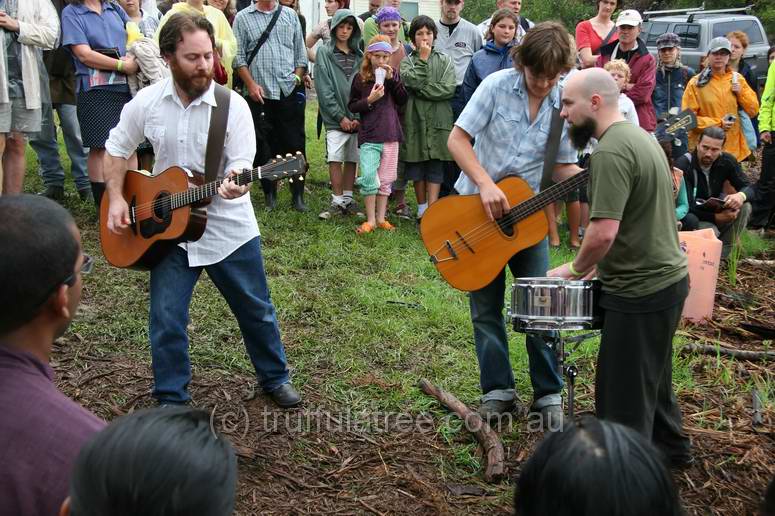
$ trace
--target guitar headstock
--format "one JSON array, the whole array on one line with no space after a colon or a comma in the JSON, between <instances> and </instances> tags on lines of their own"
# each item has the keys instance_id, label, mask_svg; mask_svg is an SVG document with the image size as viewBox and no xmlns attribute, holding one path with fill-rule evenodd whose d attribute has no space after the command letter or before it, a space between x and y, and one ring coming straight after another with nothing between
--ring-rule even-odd
<instances>
[{"instance_id":1,"label":"guitar headstock","mask_svg":"<svg viewBox=\"0 0 775 516\"><path fill-rule=\"evenodd\" d=\"M306 173L306 160L303 154L297 151L295 154L288 154L284 157L279 155L265 164L260 168L261 172L261 178L272 181L281 179L287 177L293 178Z\"/></svg>"},{"instance_id":2,"label":"guitar headstock","mask_svg":"<svg viewBox=\"0 0 775 516\"><path fill-rule=\"evenodd\" d=\"M683 129L690 130L695 128L697 124L696 114L692 111L687 109L670 118L664 122L665 126L664 132L673 136L678 130Z\"/></svg>"}]
</instances>

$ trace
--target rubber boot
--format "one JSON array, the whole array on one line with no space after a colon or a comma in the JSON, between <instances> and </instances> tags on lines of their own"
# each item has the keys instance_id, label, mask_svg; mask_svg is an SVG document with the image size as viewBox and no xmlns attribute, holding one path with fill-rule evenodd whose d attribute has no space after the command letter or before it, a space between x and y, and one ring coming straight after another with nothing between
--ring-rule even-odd
<instances>
[{"instance_id":1,"label":"rubber boot","mask_svg":"<svg viewBox=\"0 0 775 516\"><path fill-rule=\"evenodd\" d=\"M261 179L261 185L264 193L265 199L265 208L268 212L272 210L276 207L277 199L277 182L265 179Z\"/></svg>"},{"instance_id":2,"label":"rubber boot","mask_svg":"<svg viewBox=\"0 0 775 516\"><path fill-rule=\"evenodd\" d=\"M51 185L46 187L44 191L40 194L46 197L59 203L64 202L64 188L61 186L55 186Z\"/></svg>"},{"instance_id":3,"label":"rubber boot","mask_svg":"<svg viewBox=\"0 0 775 516\"><path fill-rule=\"evenodd\" d=\"M294 181L290 183L290 187L292 194L292 207L297 211L302 212L306 212L308 209L304 201L304 176L300 176L292 179Z\"/></svg>"}]
</instances>

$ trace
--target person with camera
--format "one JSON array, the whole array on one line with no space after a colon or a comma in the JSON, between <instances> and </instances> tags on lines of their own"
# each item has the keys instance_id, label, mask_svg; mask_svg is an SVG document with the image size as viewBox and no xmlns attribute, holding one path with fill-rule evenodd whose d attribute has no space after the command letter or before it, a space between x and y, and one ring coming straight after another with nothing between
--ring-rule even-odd
<instances>
[{"instance_id":1,"label":"person with camera","mask_svg":"<svg viewBox=\"0 0 775 516\"><path fill-rule=\"evenodd\" d=\"M689 133L689 149L694 150L704 129L711 127L719 127L726 132L723 151L730 154L739 162L745 160L752 152L748 146L740 122L739 111L743 110L751 118L755 117L759 110L759 102L756 94L738 72L733 72L729 65L731 54L731 43L726 37L717 37L712 40L709 47L707 66L696 76L689 81L682 99L682 109L691 109L697 116L697 127Z\"/></svg>"},{"instance_id":2,"label":"person with camera","mask_svg":"<svg viewBox=\"0 0 775 516\"><path fill-rule=\"evenodd\" d=\"M695 149L675 161L675 167L682 170L686 188L689 211L682 221L682 228L686 230L711 228L722 241L722 258L727 259L740 232L744 230L752 211L750 201L753 197L754 187L748 184L742 173L739 163L732 154L723 151L725 140L729 138L729 132L719 127L706 127L702 132ZM724 195L724 185L727 181L735 193Z\"/></svg>"}]
</instances>

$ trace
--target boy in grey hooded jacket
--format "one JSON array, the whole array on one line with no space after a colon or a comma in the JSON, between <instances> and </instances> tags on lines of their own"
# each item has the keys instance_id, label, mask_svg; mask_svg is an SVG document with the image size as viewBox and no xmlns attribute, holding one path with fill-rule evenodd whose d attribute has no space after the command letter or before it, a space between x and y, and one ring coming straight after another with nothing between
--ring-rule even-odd
<instances>
[{"instance_id":1,"label":"boy in grey hooded jacket","mask_svg":"<svg viewBox=\"0 0 775 516\"><path fill-rule=\"evenodd\" d=\"M361 32L354 13L348 9L339 9L333 16L331 24L331 39L320 47L317 53L314 79L322 121L326 129L326 139L327 157L332 188L332 199L330 208L320 214L320 219L329 219L332 215L355 213L358 209L352 198L356 166L358 159L358 116L348 109L348 104L352 80L359 71L364 54L360 48Z\"/></svg>"}]
</instances>

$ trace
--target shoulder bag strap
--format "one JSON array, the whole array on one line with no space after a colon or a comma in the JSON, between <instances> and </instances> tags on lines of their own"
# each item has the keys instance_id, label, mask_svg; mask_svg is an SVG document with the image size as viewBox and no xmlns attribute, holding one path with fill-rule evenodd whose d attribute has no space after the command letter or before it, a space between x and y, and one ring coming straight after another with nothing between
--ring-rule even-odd
<instances>
[{"instance_id":1,"label":"shoulder bag strap","mask_svg":"<svg viewBox=\"0 0 775 516\"><path fill-rule=\"evenodd\" d=\"M268 25L260 37L256 45L252 51L247 61L247 68L249 68L257 53L263 44L265 43L274 27L281 13L283 6L278 3L278 7L271 19Z\"/></svg>"},{"instance_id":2,"label":"shoulder bag strap","mask_svg":"<svg viewBox=\"0 0 775 516\"><path fill-rule=\"evenodd\" d=\"M206 148L205 159L205 182L208 183L216 180L220 164L223 154L231 95L230 90L218 84L214 84L214 90L216 105L211 111L210 123Z\"/></svg>"},{"instance_id":3,"label":"shoulder bag strap","mask_svg":"<svg viewBox=\"0 0 775 516\"><path fill-rule=\"evenodd\" d=\"M552 178L554 167L556 163L564 121L560 115L560 109L553 108L551 123L546 145L541 186L542 190L552 185Z\"/></svg>"},{"instance_id":4,"label":"shoulder bag strap","mask_svg":"<svg viewBox=\"0 0 775 516\"><path fill-rule=\"evenodd\" d=\"M602 41L600 47L607 45L611 38L614 34L615 33L617 28L615 24L607 35Z\"/></svg>"}]
</instances>

